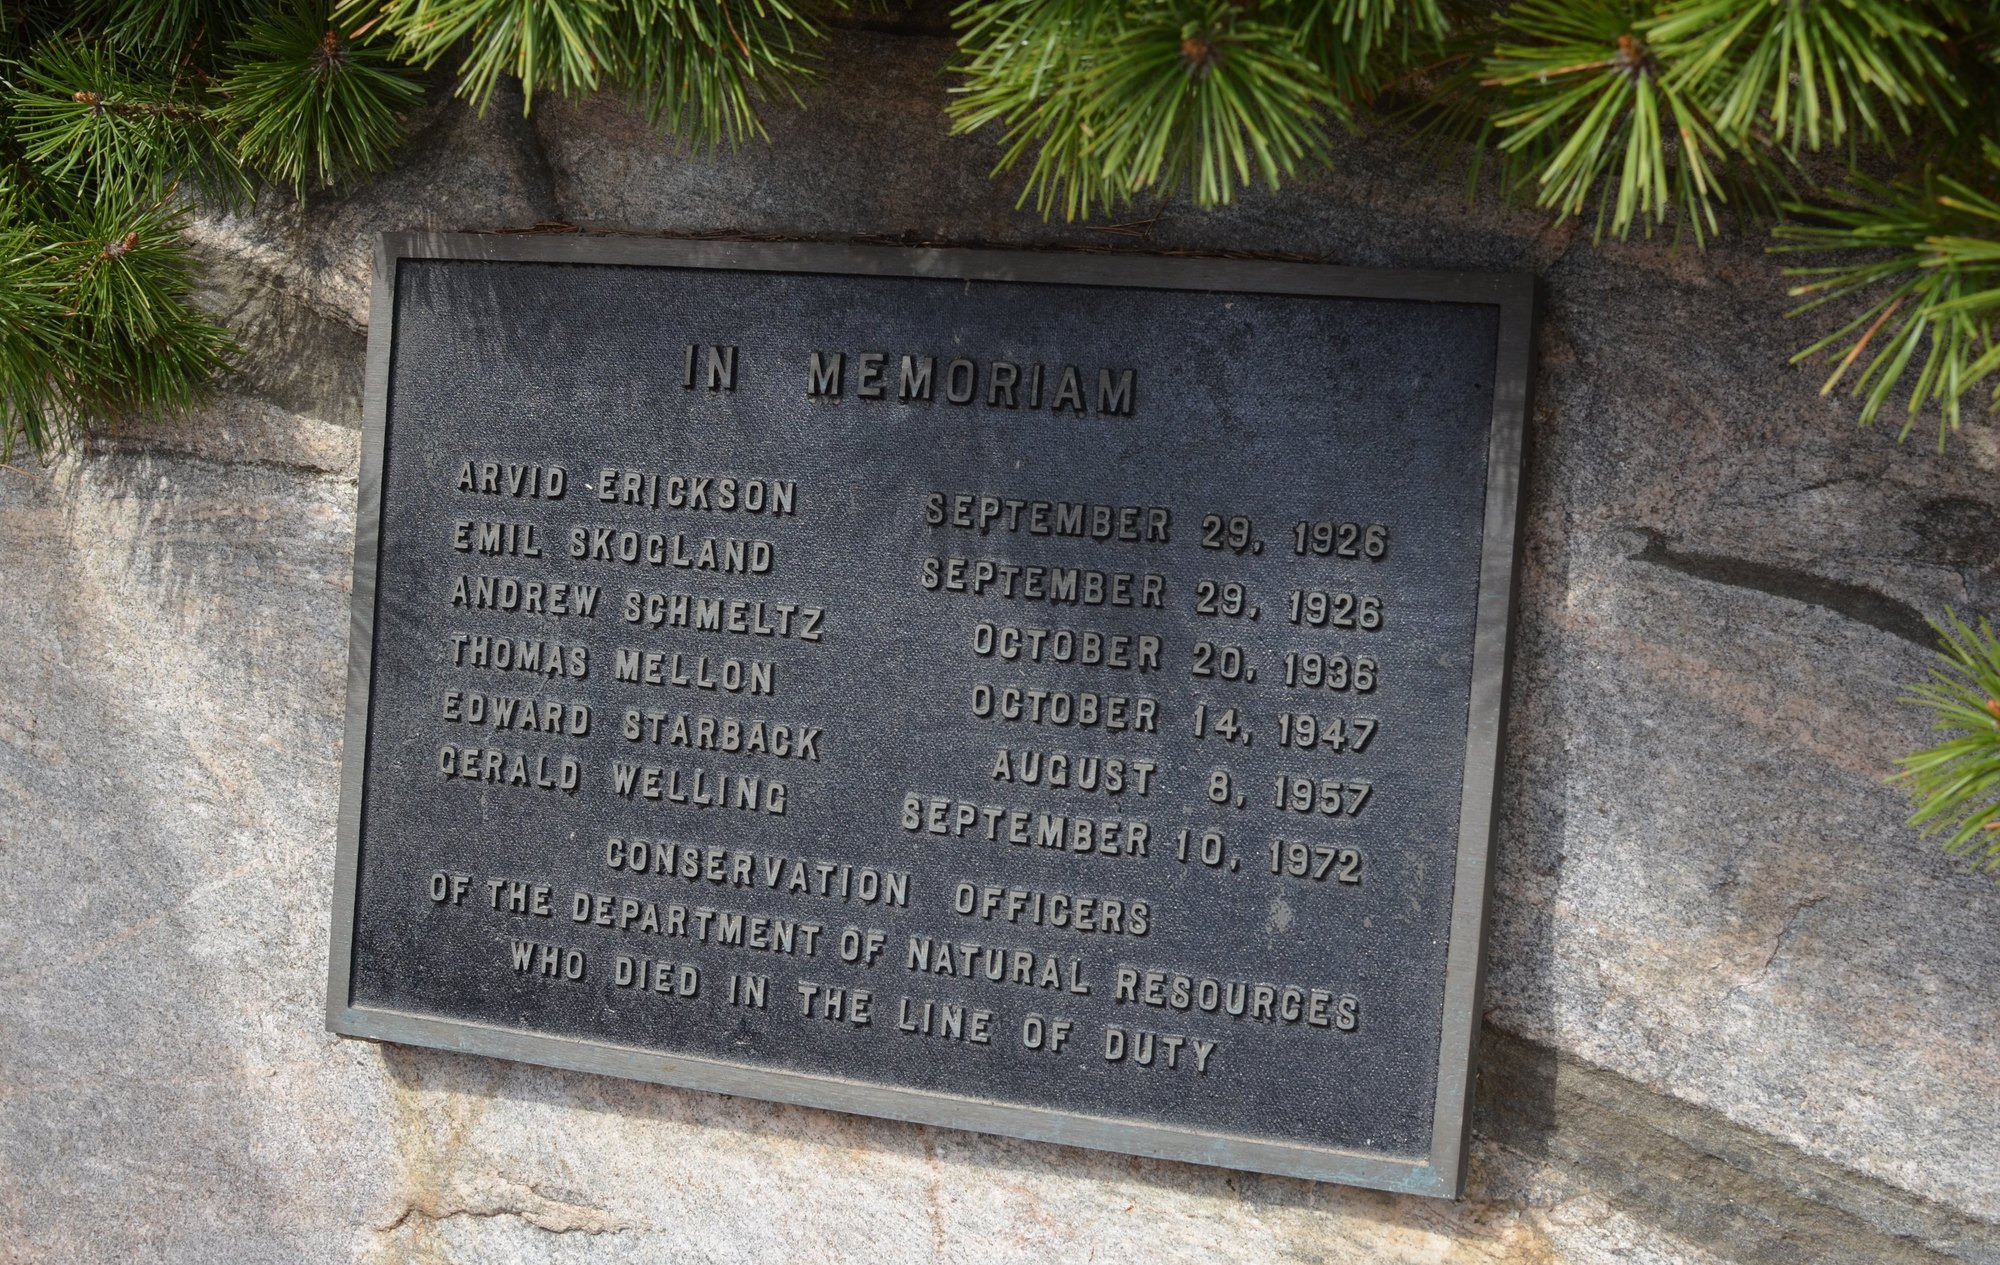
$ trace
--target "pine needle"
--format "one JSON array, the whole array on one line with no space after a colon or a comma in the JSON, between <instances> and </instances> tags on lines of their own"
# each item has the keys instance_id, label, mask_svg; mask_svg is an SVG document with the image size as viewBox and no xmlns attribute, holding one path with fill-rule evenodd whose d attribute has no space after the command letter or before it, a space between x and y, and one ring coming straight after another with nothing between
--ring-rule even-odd
<instances>
[{"instance_id":1,"label":"pine needle","mask_svg":"<svg viewBox=\"0 0 2000 1265\"><path fill-rule=\"evenodd\" d=\"M1939 744L1897 760L1902 770L1889 780L1906 786L1917 806L1909 821L1928 835L1944 835L1946 851L1970 861L1977 870L2000 874L2000 640L1983 618L1975 629L1948 609L1942 621L1931 621L1941 640L1938 660L1925 682L1910 687L1902 701L1931 712L1933 732L1943 736Z\"/></svg>"}]
</instances>

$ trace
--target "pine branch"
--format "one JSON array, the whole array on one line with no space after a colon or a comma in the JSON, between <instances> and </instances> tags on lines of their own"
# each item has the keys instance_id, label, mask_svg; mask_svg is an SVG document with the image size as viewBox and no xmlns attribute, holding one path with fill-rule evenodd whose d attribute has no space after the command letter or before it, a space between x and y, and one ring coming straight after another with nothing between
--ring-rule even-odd
<instances>
[{"instance_id":1,"label":"pine branch","mask_svg":"<svg viewBox=\"0 0 2000 1265\"><path fill-rule=\"evenodd\" d=\"M1260 181L1273 190L1311 155L1325 148L1325 116L1347 117L1347 106L1333 92L1305 49L1285 26L1241 18L1234 3L1222 2L1162 5L1129 22L1103 53L1082 90L1082 113L1093 124L1092 157L1130 194L1155 189L1170 191L1188 183L1199 206L1228 202L1236 189Z\"/></svg>"},{"instance_id":2,"label":"pine branch","mask_svg":"<svg viewBox=\"0 0 2000 1265\"><path fill-rule=\"evenodd\" d=\"M171 59L193 58L221 46L238 31L258 5L251 0L86 0L76 6L74 27L93 33L117 49L130 53L164 55Z\"/></svg>"},{"instance_id":3,"label":"pine branch","mask_svg":"<svg viewBox=\"0 0 2000 1265\"><path fill-rule=\"evenodd\" d=\"M50 252L32 229L16 224L0 226L0 328L0 464L5 464L21 444L40 454L56 450L70 432L82 405L74 386L94 368L91 348L77 348L83 355L65 355L59 334L62 326L61 273Z\"/></svg>"},{"instance_id":4,"label":"pine branch","mask_svg":"<svg viewBox=\"0 0 2000 1265\"><path fill-rule=\"evenodd\" d=\"M162 188L183 178L218 200L234 200L247 194L248 184L199 88L172 74L153 74L101 43L54 40L37 45L20 71L19 87L11 102L11 128L34 175L131 206L149 201Z\"/></svg>"},{"instance_id":5,"label":"pine branch","mask_svg":"<svg viewBox=\"0 0 2000 1265\"><path fill-rule=\"evenodd\" d=\"M950 109L954 133L969 133L996 122L1005 128L1005 149L994 174L1005 172L1033 153L1022 204L1032 199L1046 217L1059 204L1066 219L1076 219L1098 208L1113 208L1129 196L1090 154L1092 131L1082 94L1098 50L1117 37L1114 15L1104 6L1085 0L969 0L954 11L961 57L955 69L967 80Z\"/></svg>"},{"instance_id":6,"label":"pine branch","mask_svg":"<svg viewBox=\"0 0 2000 1265\"><path fill-rule=\"evenodd\" d=\"M0 228L0 257L7 283L0 285L0 446L1 462L23 441L40 454L59 450L92 418L125 414L155 415L185 410L224 367L235 349L225 330L189 304L194 285L194 264L180 233L189 213L183 208L158 205L135 212L71 201L43 223L14 222Z\"/></svg>"},{"instance_id":7,"label":"pine branch","mask_svg":"<svg viewBox=\"0 0 2000 1265\"><path fill-rule=\"evenodd\" d=\"M1522 151L1502 151L1494 119L1508 105L1509 90L1486 79L1486 65L1500 29L1491 9L1469 15L1458 14L1431 56L1416 60L1385 87L1392 119L1407 126L1412 140L1440 167L1465 166L1467 202L1474 199L1490 164L1497 170L1499 190L1510 202L1522 189L1534 187L1533 170Z\"/></svg>"},{"instance_id":8,"label":"pine branch","mask_svg":"<svg viewBox=\"0 0 2000 1265\"><path fill-rule=\"evenodd\" d=\"M460 94L484 109L503 74L518 79L529 111L538 91L579 97L606 87L628 91L657 123L703 144L761 134L756 107L768 95L796 97L796 84L810 72L808 48L824 38L824 30L804 9L784 0L349 0L341 12L355 33L384 36L398 59L426 69L455 57Z\"/></svg>"},{"instance_id":9,"label":"pine branch","mask_svg":"<svg viewBox=\"0 0 2000 1265\"><path fill-rule=\"evenodd\" d=\"M1636 226L1650 232L1676 211L1699 243L1717 230L1717 205L1727 199L1721 171L1729 156L1703 99L1681 77L1668 74L1643 34L1649 7L1634 0L1525 0L1500 14L1503 36L1486 65L1485 84L1509 94L1492 121L1503 153L1519 158L1533 174L1537 203L1564 216L1582 216L1595 200L1598 232L1624 237Z\"/></svg>"},{"instance_id":10,"label":"pine branch","mask_svg":"<svg viewBox=\"0 0 2000 1265\"><path fill-rule=\"evenodd\" d=\"M502 74L518 78L528 110L538 90L579 95L594 91L601 85L601 68L616 55L610 46L614 0L379 0L362 0L342 12L350 30L389 38L398 59L428 70L450 57L458 57L459 92L484 110Z\"/></svg>"},{"instance_id":11,"label":"pine branch","mask_svg":"<svg viewBox=\"0 0 2000 1265\"><path fill-rule=\"evenodd\" d=\"M71 233L54 244L54 257L67 276L61 297L75 337L100 349L107 371L86 388L95 410L102 414L180 412L195 403L206 384L225 368L235 345L223 329L188 303L194 288L194 264L180 233L190 213L185 208L160 206L127 216L102 207L80 209L70 222Z\"/></svg>"},{"instance_id":12,"label":"pine branch","mask_svg":"<svg viewBox=\"0 0 2000 1265\"><path fill-rule=\"evenodd\" d=\"M1486 159L1497 158L1504 186L1563 216L1595 215L1597 234L1690 230L1699 244L1720 229L1722 213L1802 220L1780 232L1782 250L1833 252L1832 262L1795 272L1805 309L1840 306L1842 328L1801 354L1833 358L1827 389L1850 385L1870 422L1894 399L1939 415L1941 441L1961 424L1968 397L1996 384L1996 180L1981 163L2000 109L2000 6L1989 0L1268 0L961 0L951 118L954 131L999 130L1001 171L1024 170L1022 202L1073 219L1185 190L1201 206L1225 203L1253 184L1275 189L1332 155L1334 130L1377 101L1423 93L1418 131L1443 147L1471 142L1475 187ZM627 92L660 125L702 146L759 135L765 102L795 98L826 34L810 6L844 0L274 0L0 0L0 185L5 185L19 285L7 300L22 312L39 303L42 249L59 239L114 236L107 225L46 236L85 205L128 219L169 203L177 186L228 201L246 196L255 174L307 192L382 168L399 140L424 67L453 65L460 93L484 107L502 76L519 77L528 109L538 93ZM113 372L122 352L90 360L70 336L39 352L17 332L0 346L9 382L85 382ZM1797 194L1813 151L1842 150L1851 168L1862 149L1929 161L1917 186L1856 178L1834 193ZM46 368L49 354L73 356L71 371Z\"/></svg>"},{"instance_id":13,"label":"pine branch","mask_svg":"<svg viewBox=\"0 0 2000 1265\"><path fill-rule=\"evenodd\" d=\"M617 55L610 72L618 87L639 103L653 125L682 136L699 148L766 135L757 113L762 102L774 98L799 101L798 86L813 73L814 47L826 38L826 30L803 8L778 0L710 0L706 3L626 4L615 14L612 45Z\"/></svg>"},{"instance_id":14,"label":"pine branch","mask_svg":"<svg viewBox=\"0 0 2000 1265\"><path fill-rule=\"evenodd\" d=\"M1286 21L1294 26L1308 55L1333 81L1334 95L1344 102L1370 101L1396 78L1437 55L1455 25L1443 0L1311 0L1293 7ZM1461 23L1471 14L1460 14Z\"/></svg>"},{"instance_id":15,"label":"pine branch","mask_svg":"<svg viewBox=\"0 0 2000 1265\"><path fill-rule=\"evenodd\" d=\"M1958 178L1927 171L1914 185L1858 179L1853 190L1834 195L1831 205L1794 207L1805 222L1777 228L1780 253L1832 253L1859 257L1831 264L1787 269L1787 275L1803 279L1790 293L1804 300L1793 316L1835 303L1860 308L1843 326L1794 356L1794 363L1833 353L1839 356L1821 394L1831 393L1853 372L1851 394L1863 399L1862 424L1872 424L1901 391L1907 398L1904 437L1927 406L1938 410L1940 451L1962 423L1963 403L1990 380L1989 409L2000 409L2000 195L2000 144L1988 140L1988 175L1981 188Z\"/></svg>"},{"instance_id":16,"label":"pine branch","mask_svg":"<svg viewBox=\"0 0 2000 1265\"><path fill-rule=\"evenodd\" d=\"M1169 195L1186 185L1199 206L1224 203L1254 182L1274 189L1329 151L1328 123L1350 121L1355 103L1374 94L1417 49L1434 47L1446 24L1437 0L1312 0L1247 7L1221 0L1150 0L1120 8L1083 0L968 0L955 11L961 56L954 69L964 79L949 110L958 134L997 124L1004 132L1000 173L1029 161L1022 203L1072 219L1121 206L1143 193Z\"/></svg>"},{"instance_id":17,"label":"pine branch","mask_svg":"<svg viewBox=\"0 0 2000 1265\"><path fill-rule=\"evenodd\" d=\"M192 306L193 266L180 232L188 213L179 191L185 179L222 198L239 197L248 187L195 71L185 59L167 61L116 52L103 42L51 36L34 45L0 96L0 374L0 461L22 443L44 455L59 450L91 419L115 414L171 412L186 408L227 363L232 344L220 326Z\"/></svg>"},{"instance_id":18,"label":"pine branch","mask_svg":"<svg viewBox=\"0 0 2000 1265\"><path fill-rule=\"evenodd\" d=\"M1737 147L1769 143L1792 152L1841 145L1862 137L1879 146L1912 134L1921 113L1946 118L1964 99L1945 62L1946 32L1930 20L1934 15L1922 0L1845 0L1797 4L1746 3L1742 0L1671 0L1641 29L1662 58L1671 63L1674 82L1707 102L1718 131Z\"/></svg>"},{"instance_id":19,"label":"pine branch","mask_svg":"<svg viewBox=\"0 0 2000 1265\"><path fill-rule=\"evenodd\" d=\"M1911 687L1902 700L1932 713L1933 732L1948 736L1935 746L1897 760L1902 770L1890 780L1904 784L1918 805L1909 822L1929 835L1946 834L1946 851L1971 860L1975 869L2000 874L2000 641L1987 621L1981 620L1976 630L1947 610L1943 622L1931 621L1941 640L1939 660L1926 681Z\"/></svg>"},{"instance_id":20,"label":"pine branch","mask_svg":"<svg viewBox=\"0 0 2000 1265\"><path fill-rule=\"evenodd\" d=\"M230 50L241 59L217 82L217 122L236 135L235 152L243 164L291 187L301 197L308 187L324 187L386 166L391 152L404 136L403 115L422 100L423 88L416 76L393 65L386 50L358 43L335 23L331 0L293 0L285 9L260 17Z\"/></svg>"}]
</instances>

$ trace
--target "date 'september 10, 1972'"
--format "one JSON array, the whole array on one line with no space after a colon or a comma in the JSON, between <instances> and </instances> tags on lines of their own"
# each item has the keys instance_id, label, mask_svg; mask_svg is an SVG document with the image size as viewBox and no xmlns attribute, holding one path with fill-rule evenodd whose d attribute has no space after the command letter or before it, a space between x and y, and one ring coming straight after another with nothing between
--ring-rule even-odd
<instances>
[{"instance_id":1,"label":"date 'september 10, 1972'","mask_svg":"<svg viewBox=\"0 0 2000 1265\"><path fill-rule=\"evenodd\" d=\"M1532 287L1523 277L1357 271L1267 263L715 243L415 236L382 239L375 288L329 1022L339 1032L1011 1135L1432 1194L1460 1188L1511 595Z\"/></svg>"}]
</instances>

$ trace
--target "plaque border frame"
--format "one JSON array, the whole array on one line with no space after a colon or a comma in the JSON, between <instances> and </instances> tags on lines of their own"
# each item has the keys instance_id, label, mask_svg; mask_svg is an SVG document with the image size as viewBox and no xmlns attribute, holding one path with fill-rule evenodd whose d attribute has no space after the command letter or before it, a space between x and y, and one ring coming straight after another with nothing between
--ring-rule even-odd
<instances>
[{"instance_id":1,"label":"plaque border frame","mask_svg":"<svg viewBox=\"0 0 2000 1265\"><path fill-rule=\"evenodd\" d=\"M1501 734L1505 719L1520 538L1523 449L1533 365L1536 286L1533 274L1359 269L1319 264L1078 252L677 239L643 236L396 232L375 237L350 619L348 673L326 1005L327 1030L343 1036L406 1044L812 1107L1052 1143L1437 1197L1463 1194L1481 1014ZM1498 307L1496 359L1457 860L1446 967L1431 1153L1412 1158L1182 1128L815 1074L800 1073L350 1004L381 512L397 267L404 259L585 264L922 278L1480 304Z\"/></svg>"}]
</instances>

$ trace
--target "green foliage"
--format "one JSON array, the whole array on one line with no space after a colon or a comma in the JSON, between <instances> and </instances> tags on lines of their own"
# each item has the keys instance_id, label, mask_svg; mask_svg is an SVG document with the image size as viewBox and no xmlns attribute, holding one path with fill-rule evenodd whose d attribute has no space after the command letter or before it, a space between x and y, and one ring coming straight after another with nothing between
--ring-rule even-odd
<instances>
[{"instance_id":1,"label":"green foliage","mask_svg":"<svg viewBox=\"0 0 2000 1265\"><path fill-rule=\"evenodd\" d=\"M620 87L644 108L653 124L705 146L766 135L756 112L762 99L775 96L797 101L797 85L811 73L811 46L825 38L825 30L803 9L774 0L718 0L712 3L633 3L620 10L615 69Z\"/></svg>"},{"instance_id":2,"label":"green foliage","mask_svg":"<svg viewBox=\"0 0 2000 1265\"><path fill-rule=\"evenodd\" d=\"M809 47L824 37L823 28L803 9L779 0L351 0L346 12L360 28L390 40L396 57L423 68L454 61L462 94L484 108L503 75L519 80L527 110L539 91L579 96L609 87L625 91L643 105L655 122L699 142L734 141L762 133L756 107L766 95L792 96L809 69Z\"/></svg>"},{"instance_id":3,"label":"green foliage","mask_svg":"<svg viewBox=\"0 0 2000 1265\"><path fill-rule=\"evenodd\" d=\"M0 411L0 461L22 443L46 455L98 415L183 408L227 365L229 341L192 303L188 256L178 231L190 198L234 204L251 196L260 180L287 186L298 197L384 168L423 96L422 72L443 62L458 70L458 92L485 105L502 75L518 78L530 106L537 93L624 90L659 124L706 145L761 134L757 109L768 99L793 95L824 32L815 15L787 0L84 0L0 0Z\"/></svg>"},{"instance_id":4,"label":"green foliage","mask_svg":"<svg viewBox=\"0 0 2000 1265\"><path fill-rule=\"evenodd\" d=\"M176 409L190 405L231 348L227 335L213 322L193 314L187 301L194 288L193 266L178 234L188 214L183 207L155 206L132 216L104 206L76 206L47 245L49 258L63 281L58 297L63 309L63 336L96 358L95 372L72 387L96 412L111 412L142 402L146 407Z\"/></svg>"},{"instance_id":5,"label":"green foliage","mask_svg":"<svg viewBox=\"0 0 2000 1265\"><path fill-rule=\"evenodd\" d=\"M1238 188L1260 181L1273 189L1327 149L1327 122L1348 120L1354 105L1379 87L1421 45L1428 48L1445 30L1438 0L1308 0L1248 6L1224 0L1149 0L1118 6L1086 0L968 0L955 10L963 79L950 113L958 133L998 124L1005 130L1004 172L1032 154L1022 201L1073 219L1122 206L1144 192L1167 195L1188 184L1200 206L1228 202Z\"/></svg>"},{"instance_id":6,"label":"green foliage","mask_svg":"<svg viewBox=\"0 0 2000 1265\"><path fill-rule=\"evenodd\" d=\"M256 6L251 0L85 0L77 6L72 26L103 39L122 50L173 58L185 53L198 56L237 29Z\"/></svg>"},{"instance_id":7,"label":"green foliage","mask_svg":"<svg viewBox=\"0 0 2000 1265\"><path fill-rule=\"evenodd\" d=\"M1674 67L1675 81L1710 104L1716 127L1735 147L1750 148L1767 142L1795 152L1864 138L1879 145L1912 133L1919 110L1941 115L1964 102L1946 63L1946 33L1931 17L1944 15L1915 0L1818 0L1806 3L1745 3L1741 0L1682 0L1664 5L1646 27L1646 35Z\"/></svg>"},{"instance_id":8,"label":"green foliage","mask_svg":"<svg viewBox=\"0 0 2000 1265\"><path fill-rule=\"evenodd\" d=\"M1452 25L1443 0L1310 0L1289 14L1305 51L1332 79L1336 96L1344 101L1370 100L1386 86L1393 75L1436 53Z\"/></svg>"},{"instance_id":9,"label":"green foliage","mask_svg":"<svg viewBox=\"0 0 2000 1265\"><path fill-rule=\"evenodd\" d=\"M1498 37L1475 95L1461 72L1441 103L1460 136L1478 133L1462 116L1472 112L1494 135L1506 182L1564 216L1595 212L1599 235L1670 224L1701 240L1718 229L1718 206L1778 220L1779 250L1833 255L1828 263L1798 266L1800 312L1823 308L1840 312L1839 328L1799 356L1837 355L1826 390L1848 381L1863 403L1864 424L1900 401L1911 418L1934 410L1941 442L1960 426L1975 389L1993 375L2000 278L1991 256L2000 228L1992 214L1994 182L1979 149L2000 119L2000 95L1990 68L2000 48L2000 6L1923 0L1526 0L1500 10ZM1858 175L1828 187L1809 178L1809 154L1838 149L1849 166L1904 171L1893 179Z\"/></svg>"},{"instance_id":10,"label":"green foliage","mask_svg":"<svg viewBox=\"0 0 2000 1265\"><path fill-rule=\"evenodd\" d=\"M302 0L259 18L231 48L240 58L217 83L216 123L236 137L236 155L245 164L291 186L302 197L307 187L322 187L383 168L403 133L402 115L422 100L422 85L392 64L386 50L358 43L333 21L329 0Z\"/></svg>"},{"instance_id":11,"label":"green foliage","mask_svg":"<svg viewBox=\"0 0 2000 1265\"><path fill-rule=\"evenodd\" d=\"M518 79L530 108L536 91L548 89L577 94L595 91L601 85L601 70L614 55L610 45L614 0L384 0L379 5L355 5L350 15L367 19L362 25L391 39L398 58L426 68L456 56L461 92L484 107L503 74Z\"/></svg>"},{"instance_id":12,"label":"green foliage","mask_svg":"<svg viewBox=\"0 0 2000 1265\"><path fill-rule=\"evenodd\" d=\"M1624 236L1637 224L1658 225L1677 206L1698 239L1716 228L1714 203L1723 196L1715 170L1726 158L1700 95L1678 75L1668 75L1640 32L1646 7L1631 0L1526 0L1501 14L1503 37L1486 64L1487 84L1507 91L1506 102L1492 119L1501 150L1533 169L1540 204L1565 215L1581 215L1596 200L1598 230Z\"/></svg>"},{"instance_id":13,"label":"green foliage","mask_svg":"<svg viewBox=\"0 0 2000 1265\"><path fill-rule=\"evenodd\" d=\"M63 280L47 249L30 229L12 224L0 228L0 327L0 406L7 423L0 431L0 462L7 460L17 442L25 442L40 452L57 445L80 405L70 386L79 374L88 374L92 357L87 349L67 358L59 345L64 324L61 291Z\"/></svg>"},{"instance_id":14,"label":"green foliage","mask_svg":"<svg viewBox=\"0 0 2000 1265\"><path fill-rule=\"evenodd\" d=\"M79 6L0 2L0 121L0 461L23 445L46 456L96 417L184 410L226 368L233 347L219 324L193 306L193 264L182 236L191 194L226 203L246 199L259 177L282 181L300 192L381 166L402 132L401 117L422 95L416 80L333 22L326 0L289 0L248 20L249 5L233 0L96 0Z\"/></svg>"},{"instance_id":15,"label":"green foliage","mask_svg":"<svg viewBox=\"0 0 2000 1265\"><path fill-rule=\"evenodd\" d=\"M237 170L193 94L171 77L140 79L103 45L45 43L18 68L0 142L0 407L0 461L9 460L22 442L41 454L57 449L94 416L184 408L227 362L229 338L215 322L192 307L193 271L180 232L186 214L175 198L182 175L221 191L234 190Z\"/></svg>"},{"instance_id":16,"label":"green foliage","mask_svg":"<svg viewBox=\"0 0 2000 1265\"><path fill-rule=\"evenodd\" d=\"M1494 168L1506 189L1564 217L1589 217L1599 238L1666 229L1702 244L1733 221L1779 221L1783 250L1832 254L1817 267L1801 260L1805 307L1838 310L1840 330L1801 355L1837 354L1828 388L1848 380L1863 400L1864 423L1896 404L1938 416L1941 438L1958 429L1991 378L1996 335L1994 181L1980 150L2000 126L2000 4L1982 0L1322 0L1244 4L1215 0L963 0L955 12L960 48L952 120L961 133L994 127L1003 137L999 171L1025 170L1022 203L1072 220L1186 187L1200 206L1226 202L1253 182L1275 187L1332 154L1332 130L1384 95L1401 96L1425 135L1474 146L1471 180Z\"/></svg>"},{"instance_id":17,"label":"green foliage","mask_svg":"<svg viewBox=\"0 0 2000 1265\"><path fill-rule=\"evenodd\" d=\"M1275 189L1334 157L1340 134L1383 106L1436 141L1470 148L1472 186L1487 178L1558 216L1588 218L1599 237L1668 232L1701 245L1731 225L1772 224L1793 263L1800 308L1831 330L1799 355L1829 360L1826 390L1851 389L1868 423L1893 410L1937 420L1941 444L1971 416L2000 408L2000 0L958 0L950 122L955 131L998 134L1001 172L1020 173L1023 204L1073 220L1186 191L1202 207L1228 202L1251 185ZM503 79L519 80L526 110L548 94L623 93L660 126L703 146L761 136L760 109L795 95L816 62L831 0L0 0L0 173L9 271L0 280L0 381L5 381L0 443L55 444L96 407L171 407L218 352L191 308L185 331L201 353L156 375L130 370L131 355L79 339L138 337L71 311L89 252L55 250L57 242L121 243L143 218L194 196L235 202L268 180L304 196L384 167L433 69L456 75L456 92L485 108ZM64 335L43 333L53 303Z\"/></svg>"},{"instance_id":18,"label":"green foliage","mask_svg":"<svg viewBox=\"0 0 2000 1265\"><path fill-rule=\"evenodd\" d=\"M0 224L0 397L7 425L0 429L0 462L9 459L20 442L42 453L61 447L76 428L93 417L136 411L171 411L188 406L225 363L232 346L224 329L188 305L194 282L192 265L179 234L187 212L160 205L131 214L112 204L92 205L64 197L41 215Z\"/></svg>"},{"instance_id":19,"label":"green foliage","mask_svg":"<svg viewBox=\"0 0 2000 1265\"><path fill-rule=\"evenodd\" d=\"M34 179L69 187L97 199L135 205L148 201L179 177L193 179L210 192L227 195L241 191L241 175L200 88L179 77L136 73L131 62L104 44L50 40L35 47L20 70L11 110L14 135Z\"/></svg>"},{"instance_id":20,"label":"green foliage","mask_svg":"<svg viewBox=\"0 0 2000 1265\"><path fill-rule=\"evenodd\" d=\"M2000 209L2000 200L1963 180L1926 172L1919 182L1906 185L1859 179L1854 193L1836 194L1831 205L1797 207L1805 222L1778 226L1779 249L1850 257L1833 264L1787 269L1789 275L1806 279L1790 293L1807 299L1797 313L1836 303L1859 312L1831 334L1799 353L1795 362L1838 352L1838 359L1822 390L1829 394L1852 372L1851 393L1864 399L1863 421L1872 423L1901 390L1907 398L1904 436L1927 405L1938 410L1940 452L1962 421L1962 402L1984 387L1990 404L2000 408ZM2000 145L1987 139L1988 187L2000 182Z\"/></svg>"},{"instance_id":21,"label":"green foliage","mask_svg":"<svg viewBox=\"0 0 2000 1265\"><path fill-rule=\"evenodd\" d=\"M1898 760L1903 770L1893 779L1906 785L1918 807L1909 821L1929 834L1945 834L1947 851L1971 860L1977 869L2000 874L2000 641L1987 621L1981 620L1976 630L1947 610L1944 622L1932 621L1941 639L1940 659L1925 682L1912 686L1903 700L1931 712L1934 732L1947 736L1935 746Z\"/></svg>"}]
</instances>

